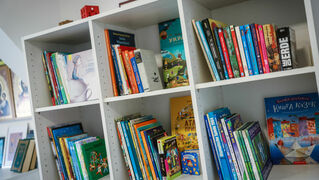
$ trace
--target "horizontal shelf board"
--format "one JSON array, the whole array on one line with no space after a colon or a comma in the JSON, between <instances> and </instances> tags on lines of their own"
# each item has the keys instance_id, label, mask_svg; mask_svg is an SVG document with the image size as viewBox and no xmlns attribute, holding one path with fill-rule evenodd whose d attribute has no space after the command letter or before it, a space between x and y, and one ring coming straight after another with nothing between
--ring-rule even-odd
<instances>
[{"instance_id":1,"label":"horizontal shelf board","mask_svg":"<svg viewBox=\"0 0 319 180\"><path fill-rule=\"evenodd\" d=\"M206 88L222 86L236 84L242 83L249 82L264 80L276 78L291 76L303 74L313 73L315 72L315 68L311 66L311 67L298 68L296 69L289 70L264 74L251 76L247 77L236 78L225 80L217 81L213 82L201 83L196 85L196 89L202 89Z\"/></svg>"},{"instance_id":2,"label":"horizontal shelf board","mask_svg":"<svg viewBox=\"0 0 319 180\"><path fill-rule=\"evenodd\" d=\"M87 101L76 103L67 104L52 106L37 108L36 107L35 112L42 112L58 110L62 109L78 107L91 105L98 104L99 104L99 100L89 100L91 101Z\"/></svg>"},{"instance_id":3,"label":"horizontal shelf board","mask_svg":"<svg viewBox=\"0 0 319 180\"><path fill-rule=\"evenodd\" d=\"M36 169L23 173L19 173L11 171L10 168L0 168L0 179L4 179L7 180L11 179L20 180L20 179L27 180L34 180L39 179L39 171L40 170Z\"/></svg>"},{"instance_id":4,"label":"horizontal shelf board","mask_svg":"<svg viewBox=\"0 0 319 180\"><path fill-rule=\"evenodd\" d=\"M214 9L221 8L223 7L232 5L238 3L245 1L248 1L246 0L226 0L228 1L222 0L195 0L197 1L205 7L206 7L212 10Z\"/></svg>"},{"instance_id":5,"label":"horizontal shelf board","mask_svg":"<svg viewBox=\"0 0 319 180\"><path fill-rule=\"evenodd\" d=\"M269 176L268 179L269 180L317 180L319 176L319 165L318 165L312 164L314 165L275 165L273 166Z\"/></svg>"},{"instance_id":6,"label":"horizontal shelf board","mask_svg":"<svg viewBox=\"0 0 319 180\"><path fill-rule=\"evenodd\" d=\"M197 176L193 175L186 175L182 174L182 175L176 178L175 180L202 180L203 178L203 176L201 175Z\"/></svg>"},{"instance_id":7,"label":"horizontal shelf board","mask_svg":"<svg viewBox=\"0 0 319 180\"><path fill-rule=\"evenodd\" d=\"M27 121L32 120L32 116L27 116L25 117L20 117L12 118L0 119L0 123L3 122L12 122L23 121Z\"/></svg>"},{"instance_id":8,"label":"horizontal shelf board","mask_svg":"<svg viewBox=\"0 0 319 180\"><path fill-rule=\"evenodd\" d=\"M190 91L190 87L189 86L185 86L183 87L179 87L167 89L156 90L154 91L141 93L128 95L124 96L119 96L106 98L105 97L104 102L114 102L127 100L139 98L148 97L163 95L168 94L176 93L181 92Z\"/></svg>"}]
</instances>

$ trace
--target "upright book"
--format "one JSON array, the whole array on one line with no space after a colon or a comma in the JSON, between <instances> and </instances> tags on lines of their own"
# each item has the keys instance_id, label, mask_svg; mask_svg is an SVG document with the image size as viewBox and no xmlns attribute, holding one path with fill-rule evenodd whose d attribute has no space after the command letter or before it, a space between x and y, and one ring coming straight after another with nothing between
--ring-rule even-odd
<instances>
[{"instance_id":1,"label":"upright book","mask_svg":"<svg viewBox=\"0 0 319 180\"><path fill-rule=\"evenodd\" d=\"M27 153L30 141L29 139L24 139L26 140L19 140L19 141L16 152L15 153L14 160L13 158L13 163L10 170L13 171L17 172L21 172L23 167L24 161L25 158Z\"/></svg>"},{"instance_id":2,"label":"upright book","mask_svg":"<svg viewBox=\"0 0 319 180\"><path fill-rule=\"evenodd\" d=\"M267 25L263 25L264 36L267 52L269 64L270 72L280 71L281 69L281 64L279 54L277 41L276 28L274 25L270 24L265 24Z\"/></svg>"},{"instance_id":3,"label":"upright book","mask_svg":"<svg viewBox=\"0 0 319 180\"><path fill-rule=\"evenodd\" d=\"M291 69L296 68L297 65L296 60L295 54L296 50L296 40L295 31L290 27L283 27L278 29L277 30L278 45L279 49L280 57L282 68L283 70L287 70Z\"/></svg>"},{"instance_id":4,"label":"upright book","mask_svg":"<svg viewBox=\"0 0 319 180\"><path fill-rule=\"evenodd\" d=\"M230 61L231 65L234 75L235 78L240 77L240 73L238 64L237 60L236 55L234 44L232 38L230 27L226 27L225 29L224 27L224 37L227 45L229 56Z\"/></svg>"}]
</instances>

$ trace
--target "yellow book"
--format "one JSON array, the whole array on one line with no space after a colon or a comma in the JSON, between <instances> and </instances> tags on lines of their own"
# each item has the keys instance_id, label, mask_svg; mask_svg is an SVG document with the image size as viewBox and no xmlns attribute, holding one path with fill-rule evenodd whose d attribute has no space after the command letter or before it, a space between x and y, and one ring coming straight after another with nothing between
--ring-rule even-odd
<instances>
[{"instance_id":1,"label":"yellow book","mask_svg":"<svg viewBox=\"0 0 319 180\"><path fill-rule=\"evenodd\" d=\"M66 167L67 172L69 179L74 179L74 177L71 165L70 166L69 159L71 157L68 157L69 155L67 148L66 148L64 139L68 137L60 137L62 138L58 138L60 144L63 157L64 163Z\"/></svg>"},{"instance_id":2,"label":"yellow book","mask_svg":"<svg viewBox=\"0 0 319 180\"><path fill-rule=\"evenodd\" d=\"M179 149L180 153L181 152L185 150L198 149L198 145L196 129L194 116L191 97L189 96L184 96L186 97L182 97L172 98L170 99L171 119L171 127L172 135L176 135L177 145Z\"/></svg>"},{"instance_id":3,"label":"yellow book","mask_svg":"<svg viewBox=\"0 0 319 180\"><path fill-rule=\"evenodd\" d=\"M214 28L215 27L219 27L223 28L227 26L228 25L220 21L209 18L208 19L211 26L212 31Z\"/></svg>"}]
</instances>

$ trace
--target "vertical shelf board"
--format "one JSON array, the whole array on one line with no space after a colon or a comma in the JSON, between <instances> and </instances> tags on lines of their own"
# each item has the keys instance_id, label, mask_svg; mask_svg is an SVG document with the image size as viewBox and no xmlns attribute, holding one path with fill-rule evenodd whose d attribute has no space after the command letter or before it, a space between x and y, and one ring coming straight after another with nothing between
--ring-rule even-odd
<instances>
[{"instance_id":1,"label":"vertical shelf board","mask_svg":"<svg viewBox=\"0 0 319 180\"><path fill-rule=\"evenodd\" d=\"M316 78L317 86L319 90L319 53L318 51L319 47L318 42L319 44L319 27L318 23L314 23L319 21L319 12L317 7L319 7L319 2L315 0L304 0L308 26L310 39L312 54L313 59L314 63Z\"/></svg>"}]
</instances>

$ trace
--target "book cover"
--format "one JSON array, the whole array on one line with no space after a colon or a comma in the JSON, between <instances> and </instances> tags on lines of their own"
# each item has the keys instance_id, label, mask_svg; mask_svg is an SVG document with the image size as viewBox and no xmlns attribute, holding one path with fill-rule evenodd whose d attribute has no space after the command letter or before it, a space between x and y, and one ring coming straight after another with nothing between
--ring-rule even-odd
<instances>
[{"instance_id":1,"label":"book cover","mask_svg":"<svg viewBox=\"0 0 319 180\"><path fill-rule=\"evenodd\" d=\"M141 79L138 67L137 68L137 64L134 52L133 50L129 51L128 50L128 54L132 67L133 71L135 76L136 82L138 89L139 93L143 93L144 91L143 85Z\"/></svg>"},{"instance_id":2,"label":"book cover","mask_svg":"<svg viewBox=\"0 0 319 180\"><path fill-rule=\"evenodd\" d=\"M240 75L240 77L244 77L245 75L244 71L244 67L242 61L239 48L239 44L237 40L235 29L233 25L231 25L230 28L232 41L233 41L236 57L239 69Z\"/></svg>"},{"instance_id":3,"label":"book cover","mask_svg":"<svg viewBox=\"0 0 319 180\"><path fill-rule=\"evenodd\" d=\"M104 139L99 139L96 141L92 142L81 145L81 147L87 172L88 172L88 176L90 180L96 180L101 178L109 174L109 165L108 165L106 149Z\"/></svg>"},{"instance_id":4,"label":"book cover","mask_svg":"<svg viewBox=\"0 0 319 180\"><path fill-rule=\"evenodd\" d=\"M158 27L159 27L160 44L162 57L163 61L163 73L165 88L169 88L181 86L185 86L189 84L187 69L186 60L183 41L182 32L179 18L173 19L165 22L159 23Z\"/></svg>"},{"instance_id":5,"label":"book cover","mask_svg":"<svg viewBox=\"0 0 319 180\"><path fill-rule=\"evenodd\" d=\"M213 28L214 37L216 40L216 42L220 56L222 63L225 76L226 79L229 79L228 68L227 70L226 62L224 57L222 48L219 37L218 33L218 29L217 28Z\"/></svg>"},{"instance_id":6,"label":"book cover","mask_svg":"<svg viewBox=\"0 0 319 180\"><path fill-rule=\"evenodd\" d=\"M235 27L235 32L237 39L237 40L239 51L241 58L244 71L244 76L247 76L245 77L249 76L249 72L248 70L247 63L245 55L243 43L241 34L240 29L240 27L238 26Z\"/></svg>"},{"instance_id":7,"label":"book cover","mask_svg":"<svg viewBox=\"0 0 319 180\"><path fill-rule=\"evenodd\" d=\"M256 29L255 24L250 24L251 33L254 47L255 52L256 56L258 70L259 74L263 74L263 68L262 63L261 54L258 44L258 38Z\"/></svg>"},{"instance_id":8,"label":"book cover","mask_svg":"<svg viewBox=\"0 0 319 180\"><path fill-rule=\"evenodd\" d=\"M229 55L229 57L231 65L233 72L235 78L240 77L240 73L235 50L232 38L230 27L228 26L223 29L224 33L225 42L226 42Z\"/></svg>"},{"instance_id":9,"label":"book cover","mask_svg":"<svg viewBox=\"0 0 319 180\"><path fill-rule=\"evenodd\" d=\"M163 89L162 81L159 72L156 62L155 55L153 51L141 49L138 49L134 51L136 62L140 76L141 81L145 92L156 90Z\"/></svg>"},{"instance_id":10,"label":"book cover","mask_svg":"<svg viewBox=\"0 0 319 180\"><path fill-rule=\"evenodd\" d=\"M29 171L31 163L33 152L35 148L35 141L34 139L30 139L30 140L27 151L26 152L26 153L23 164L21 172L25 172Z\"/></svg>"},{"instance_id":11,"label":"book cover","mask_svg":"<svg viewBox=\"0 0 319 180\"><path fill-rule=\"evenodd\" d=\"M198 143L196 129L194 116L192 104L191 96L186 96L182 97L172 98L170 99L171 119L171 129L172 135L176 135L176 137L177 145L180 151L188 150L193 149L198 149Z\"/></svg>"},{"instance_id":12,"label":"book cover","mask_svg":"<svg viewBox=\"0 0 319 180\"><path fill-rule=\"evenodd\" d=\"M199 176L200 174L200 159L199 150L187 150L182 152L181 153L181 157L182 169L182 173L184 174L195 175Z\"/></svg>"},{"instance_id":13,"label":"book cover","mask_svg":"<svg viewBox=\"0 0 319 180\"><path fill-rule=\"evenodd\" d=\"M52 66L54 77L57 85L56 87L59 94L59 98L60 104L65 104L63 88L61 83L61 79L59 77L58 70L55 63L55 59L56 53L51 53L50 58L49 56L49 60Z\"/></svg>"},{"instance_id":14,"label":"book cover","mask_svg":"<svg viewBox=\"0 0 319 180\"><path fill-rule=\"evenodd\" d=\"M270 24L265 24L267 25L263 25L264 37L267 51L268 59L269 64L270 72L280 71L281 69L281 65L278 48L276 31L274 25Z\"/></svg>"},{"instance_id":15,"label":"book cover","mask_svg":"<svg viewBox=\"0 0 319 180\"><path fill-rule=\"evenodd\" d=\"M201 24L206 37L206 40L209 46L209 48L212 54L217 70L218 73L221 80L227 79L225 77L223 68L220 56L218 52L216 44L214 39L213 36L212 30L210 24L208 17L207 19L202 20Z\"/></svg>"},{"instance_id":16,"label":"book cover","mask_svg":"<svg viewBox=\"0 0 319 180\"><path fill-rule=\"evenodd\" d=\"M258 75L259 73L258 67L256 54L253 40L251 29L249 24L245 24L247 25L244 25L244 30L247 43L251 62L253 73L253 75Z\"/></svg>"},{"instance_id":17,"label":"book cover","mask_svg":"<svg viewBox=\"0 0 319 180\"><path fill-rule=\"evenodd\" d=\"M99 90L97 69L95 67L95 61L92 53L92 49L72 54L67 56L68 78L67 82L69 93L71 103L81 102L91 100L97 99L99 95L98 90Z\"/></svg>"},{"instance_id":18,"label":"book cover","mask_svg":"<svg viewBox=\"0 0 319 180\"><path fill-rule=\"evenodd\" d=\"M164 164L165 162L166 175L166 179L168 180L172 180L176 178L181 175L181 162L179 150L177 146L176 136L171 136L173 137L168 140L165 140L163 147L165 157Z\"/></svg>"},{"instance_id":19,"label":"book cover","mask_svg":"<svg viewBox=\"0 0 319 180\"><path fill-rule=\"evenodd\" d=\"M265 98L266 117L267 121L268 135L270 143L270 150L271 158L274 164L319 164L319 132L317 128L319 123L318 115L319 109L319 101L317 93L309 93L307 94L301 94L285 96Z\"/></svg>"},{"instance_id":20,"label":"book cover","mask_svg":"<svg viewBox=\"0 0 319 180\"><path fill-rule=\"evenodd\" d=\"M252 64L252 60L250 56L249 48L248 43L246 39L245 29L244 25L239 27L243 45L244 53L246 59L247 67L249 75L249 76L254 75L253 70Z\"/></svg>"},{"instance_id":21,"label":"book cover","mask_svg":"<svg viewBox=\"0 0 319 180\"><path fill-rule=\"evenodd\" d=\"M13 171L17 172L21 172L22 170L23 165L25 157L26 157L27 152L30 141L29 139L25 139L23 140L19 140L15 153L12 165L10 170Z\"/></svg>"},{"instance_id":22,"label":"book cover","mask_svg":"<svg viewBox=\"0 0 319 180\"><path fill-rule=\"evenodd\" d=\"M5 137L0 137L0 167L1 169L2 165L4 154L5 138Z\"/></svg>"},{"instance_id":23,"label":"book cover","mask_svg":"<svg viewBox=\"0 0 319 180\"><path fill-rule=\"evenodd\" d=\"M219 38L223 53L223 54L225 61L226 66L229 77L230 78L234 78L234 75L231 64L229 54L226 43L224 36L224 33L223 28L215 28L218 33Z\"/></svg>"},{"instance_id":24,"label":"book cover","mask_svg":"<svg viewBox=\"0 0 319 180\"><path fill-rule=\"evenodd\" d=\"M283 70L287 70L291 69L296 68L297 64L296 63L295 55L296 49L296 41L295 32L292 28L288 27L284 27L277 29L276 34L277 32L278 44L279 49L281 64L281 66Z\"/></svg>"},{"instance_id":25,"label":"book cover","mask_svg":"<svg viewBox=\"0 0 319 180\"><path fill-rule=\"evenodd\" d=\"M265 67L264 72L264 73L268 73L270 72L269 67L268 58L266 46L264 36L263 26L262 25L258 25L258 30L260 39L260 43L261 49L263 60L263 66Z\"/></svg>"}]
</instances>

